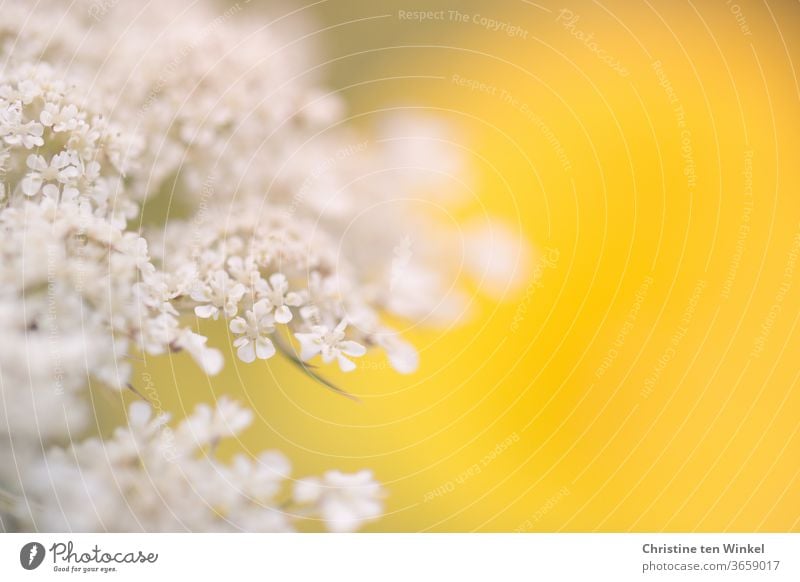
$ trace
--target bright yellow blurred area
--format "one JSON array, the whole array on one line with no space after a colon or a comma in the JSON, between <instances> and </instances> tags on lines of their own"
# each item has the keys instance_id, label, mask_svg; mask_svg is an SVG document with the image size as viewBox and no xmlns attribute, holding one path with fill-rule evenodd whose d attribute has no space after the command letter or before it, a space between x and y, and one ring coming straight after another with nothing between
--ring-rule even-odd
<instances>
[{"instance_id":1,"label":"bright yellow blurred area","mask_svg":"<svg viewBox=\"0 0 800 582\"><path fill-rule=\"evenodd\" d=\"M384 2L330 0L302 11L315 19L316 70L344 98L359 125L379 123L386 110L407 109L437 116L450 125L476 179L474 200L453 212L461 220L493 214L520 231L537 250L528 286L497 301L465 282L475 303L472 317L449 330L414 329L408 337L421 351L421 370L406 377L393 372L382 358L369 356L352 375L326 369L319 372L362 399L358 403L334 394L281 357L247 366L235 360L224 325L210 328L213 344L226 352L226 369L209 380L183 355L148 360L138 371L150 374L165 409L183 413L227 393L255 408L257 419L238 444L249 453L277 447L293 460L295 476L368 467L387 488L387 514L367 531L800 531L800 386L800 276L800 91L795 64L800 61L800 4L787 2L588 2ZM408 13L432 11L424 22Z\"/></svg>"}]
</instances>

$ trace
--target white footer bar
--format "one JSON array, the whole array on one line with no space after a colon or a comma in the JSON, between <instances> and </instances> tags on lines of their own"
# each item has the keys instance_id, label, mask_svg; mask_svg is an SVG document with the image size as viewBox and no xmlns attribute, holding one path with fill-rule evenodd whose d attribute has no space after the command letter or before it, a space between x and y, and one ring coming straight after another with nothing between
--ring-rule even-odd
<instances>
[{"instance_id":1,"label":"white footer bar","mask_svg":"<svg viewBox=\"0 0 800 582\"><path fill-rule=\"evenodd\" d=\"M188 582L192 576L204 581L236 582L251 580L350 582L513 580L547 581L640 580L666 581L683 580L800 581L800 534L360 534L346 535L312 534L0 534L0 580L75 580L84 579L116 581L169 580Z\"/></svg>"}]
</instances>

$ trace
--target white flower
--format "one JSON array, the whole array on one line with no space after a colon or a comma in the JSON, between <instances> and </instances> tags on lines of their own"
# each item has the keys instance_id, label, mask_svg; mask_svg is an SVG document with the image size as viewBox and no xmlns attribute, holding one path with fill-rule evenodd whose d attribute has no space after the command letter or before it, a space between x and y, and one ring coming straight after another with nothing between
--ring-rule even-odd
<instances>
[{"instance_id":1,"label":"white flower","mask_svg":"<svg viewBox=\"0 0 800 582\"><path fill-rule=\"evenodd\" d=\"M274 319L264 299L254 304L251 310L245 311L245 318L237 317L230 322L230 330L240 336L235 340L233 345L237 348L237 355L243 362L252 363L256 358L267 359L273 356L276 352L275 348L271 340L267 336L275 332Z\"/></svg>"},{"instance_id":2,"label":"white flower","mask_svg":"<svg viewBox=\"0 0 800 582\"><path fill-rule=\"evenodd\" d=\"M44 145L43 137L44 129L42 125L35 121L24 122L20 104L16 103L9 106L4 112L0 112L0 135L8 145L23 145L27 150L36 147Z\"/></svg>"},{"instance_id":3,"label":"white flower","mask_svg":"<svg viewBox=\"0 0 800 582\"><path fill-rule=\"evenodd\" d=\"M0 98L8 102L19 102L26 105L29 104L39 95L40 91L36 83L29 79L23 79L18 82L15 87L8 85L0 87Z\"/></svg>"},{"instance_id":4,"label":"white flower","mask_svg":"<svg viewBox=\"0 0 800 582\"><path fill-rule=\"evenodd\" d=\"M292 319L292 313L288 306L296 307L302 305L302 297L297 293L288 291L289 285L285 276L281 273L274 273L269 278L269 282L261 280L257 290L259 294L265 298L270 309L274 309L274 317L276 322L283 324L289 323Z\"/></svg>"},{"instance_id":5,"label":"white flower","mask_svg":"<svg viewBox=\"0 0 800 582\"><path fill-rule=\"evenodd\" d=\"M53 156L49 164L42 155L29 155L26 162L30 171L22 181L21 185L23 193L28 196L34 196L41 190L44 182L57 182L61 184L74 184L81 174L79 167L80 162L75 152L65 151ZM50 192L44 192L48 197L57 199L58 187L48 183L47 187L51 188Z\"/></svg>"},{"instance_id":6,"label":"white flower","mask_svg":"<svg viewBox=\"0 0 800 582\"><path fill-rule=\"evenodd\" d=\"M344 355L355 357L363 356L366 352L366 348L354 341L344 339L347 320L343 320L332 330L326 325L313 326L310 333L294 333L301 345L301 359L306 362L320 353L325 364L330 363L336 359L342 371L348 372L354 370L357 366Z\"/></svg>"},{"instance_id":7,"label":"white flower","mask_svg":"<svg viewBox=\"0 0 800 582\"><path fill-rule=\"evenodd\" d=\"M294 486L293 497L296 502L302 505L312 504L325 521L328 529L334 532L351 532L359 528L363 523L377 518L383 511L381 486L373 479L372 471L364 470L354 474L345 474L338 471L328 471L320 478L299 479Z\"/></svg>"},{"instance_id":8,"label":"white flower","mask_svg":"<svg viewBox=\"0 0 800 582\"><path fill-rule=\"evenodd\" d=\"M42 124L46 127L52 127L55 132L73 131L77 129L82 120L77 107L75 104L68 104L60 108L56 103L47 103L41 113L39 118Z\"/></svg>"},{"instance_id":9,"label":"white flower","mask_svg":"<svg viewBox=\"0 0 800 582\"><path fill-rule=\"evenodd\" d=\"M234 282L224 270L216 270L206 283L193 291L190 297L194 300L205 304L196 306L194 312L198 317L218 319L221 308L227 318L234 317L238 310L238 305L246 291L243 284Z\"/></svg>"}]
</instances>

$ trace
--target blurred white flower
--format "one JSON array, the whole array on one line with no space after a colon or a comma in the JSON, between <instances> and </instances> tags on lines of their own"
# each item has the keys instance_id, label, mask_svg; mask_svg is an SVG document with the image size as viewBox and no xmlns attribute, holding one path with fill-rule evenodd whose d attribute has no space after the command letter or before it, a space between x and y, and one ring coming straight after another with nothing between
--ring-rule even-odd
<instances>
[{"instance_id":1,"label":"blurred white flower","mask_svg":"<svg viewBox=\"0 0 800 582\"><path fill-rule=\"evenodd\" d=\"M476 281L480 289L496 299L508 299L521 291L528 282L532 271L532 250L530 245L522 236L520 232L516 232L508 225L497 220L481 221L476 220L464 226L464 253L465 265L468 271Z\"/></svg>"},{"instance_id":2,"label":"blurred white flower","mask_svg":"<svg viewBox=\"0 0 800 582\"><path fill-rule=\"evenodd\" d=\"M365 523L380 516L383 510L383 493L381 487L374 479L371 471L363 470L354 474L346 474L336 470L326 472L322 478L307 478L298 480L294 487L293 498L298 504L315 506L325 522L328 529L334 532L353 532Z\"/></svg>"}]
</instances>

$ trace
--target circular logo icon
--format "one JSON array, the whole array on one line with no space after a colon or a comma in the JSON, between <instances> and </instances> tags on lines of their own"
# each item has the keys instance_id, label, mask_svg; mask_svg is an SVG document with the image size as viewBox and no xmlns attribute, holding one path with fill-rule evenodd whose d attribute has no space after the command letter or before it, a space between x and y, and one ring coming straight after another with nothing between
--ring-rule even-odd
<instances>
[{"instance_id":1,"label":"circular logo icon","mask_svg":"<svg viewBox=\"0 0 800 582\"><path fill-rule=\"evenodd\" d=\"M20 562L23 568L27 570L32 570L41 565L45 557L45 549L43 545L37 542L30 542L23 546L20 552Z\"/></svg>"}]
</instances>

